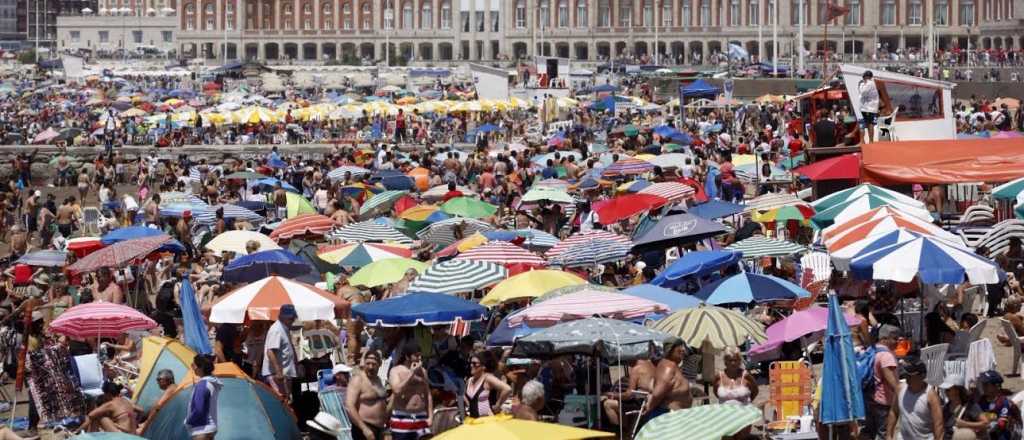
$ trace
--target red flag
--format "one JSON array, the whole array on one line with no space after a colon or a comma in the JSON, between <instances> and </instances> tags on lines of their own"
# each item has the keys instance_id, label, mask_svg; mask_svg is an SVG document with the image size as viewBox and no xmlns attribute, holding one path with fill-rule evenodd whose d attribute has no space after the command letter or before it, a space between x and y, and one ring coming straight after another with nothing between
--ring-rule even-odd
<instances>
[{"instance_id":1,"label":"red flag","mask_svg":"<svg viewBox=\"0 0 1024 440\"><path fill-rule=\"evenodd\" d=\"M827 5L827 17L826 21L830 21L843 16L849 13L850 11L849 7L839 5L829 2Z\"/></svg>"}]
</instances>

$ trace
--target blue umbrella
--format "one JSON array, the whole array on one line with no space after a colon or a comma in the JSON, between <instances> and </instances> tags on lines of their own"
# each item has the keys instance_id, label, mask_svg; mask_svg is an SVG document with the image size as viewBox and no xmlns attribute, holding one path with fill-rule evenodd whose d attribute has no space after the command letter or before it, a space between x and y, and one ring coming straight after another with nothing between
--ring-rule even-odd
<instances>
[{"instance_id":1,"label":"blue umbrella","mask_svg":"<svg viewBox=\"0 0 1024 440\"><path fill-rule=\"evenodd\" d=\"M276 189L277 183L281 183L282 188L287 191L302 194L299 190L287 182L276 178L269 177L252 181L249 185L249 189L258 188L272 190Z\"/></svg>"},{"instance_id":2,"label":"blue umbrella","mask_svg":"<svg viewBox=\"0 0 1024 440\"><path fill-rule=\"evenodd\" d=\"M625 259L630 252L631 246L618 241L603 239L592 239L570 246L549 261L550 266L569 267L581 267L614 262Z\"/></svg>"},{"instance_id":3,"label":"blue umbrella","mask_svg":"<svg viewBox=\"0 0 1024 440\"><path fill-rule=\"evenodd\" d=\"M709 220L726 217L744 212L745 207L741 205L717 200L709 200L711 201L696 205L687 209L688 213Z\"/></svg>"},{"instance_id":4,"label":"blue umbrella","mask_svg":"<svg viewBox=\"0 0 1024 440\"><path fill-rule=\"evenodd\" d=\"M165 234L161 230L144 226L131 226L114 229L101 237L101 243L105 245L110 245L116 243L133 239L155 236ZM161 246L158 250L168 252L172 252L176 253L185 252L185 248L177 239L172 239Z\"/></svg>"},{"instance_id":5,"label":"blue umbrella","mask_svg":"<svg viewBox=\"0 0 1024 440\"><path fill-rule=\"evenodd\" d=\"M684 278L690 276L701 276L718 270L726 266L734 264L742 258L742 252L724 250L713 250L709 251L701 251L687 252L680 258L671 263L668 267L649 282L656 286L671 288L675 287L682 283Z\"/></svg>"},{"instance_id":6,"label":"blue umbrella","mask_svg":"<svg viewBox=\"0 0 1024 440\"><path fill-rule=\"evenodd\" d=\"M504 129L494 124L486 123L476 128L478 133L486 133L498 131L504 131Z\"/></svg>"},{"instance_id":7,"label":"blue umbrella","mask_svg":"<svg viewBox=\"0 0 1024 440\"><path fill-rule=\"evenodd\" d=\"M728 304L746 304L752 302L766 302L782 300L789 300L809 297L810 293L804 289L790 282L778 277L748 273L741 273L706 285L693 296L713 305Z\"/></svg>"},{"instance_id":8,"label":"blue umbrella","mask_svg":"<svg viewBox=\"0 0 1024 440\"><path fill-rule=\"evenodd\" d=\"M397 327L425 326L449 324L458 319L465 321L475 321L482 318L486 309L478 304L451 295L436 293L414 293L388 299L355 305L352 309L352 315L372 326Z\"/></svg>"},{"instance_id":9,"label":"blue umbrella","mask_svg":"<svg viewBox=\"0 0 1024 440\"><path fill-rule=\"evenodd\" d=\"M509 317L523 309L520 309L505 316L487 338L486 346L491 347L507 347L512 346L517 339L528 335L543 329L541 328L532 328L525 324L513 327L509 325L507 321Z\"/></svg>"},{"instance_id":10,"label":"blue umbrella","mask_svg":"<svg viewBox=\"0 0 1024 440\"><path fill-rule=\"evenodd\" d=\"M865 419L864 402L859 380L856 373L853 345L850 331L835 295L828 295L828 318L824 346L824 363L821 375L822 385L822 396L830 396L821 400L819 411L819 421L824 424L834 424Z\"/></svg>"},{"instance_id":11,"label":"blue umbrella","mask_svg":"<svg viewBox=\"0 0 1024 440\"><path fill-rule=\"evenodd\" d=\"M726 232L722 224L689 214L684 213L666 216L660 219L657 223L643 231L642 235L632 237L634 248L642 247L648 250L652 248L665 248L671 246L676 246L705 239Z\"/></svg>"},{"instance_id":12,"label":"blue umbrella","mask_svg":"<svg viewBox=\"0 0 1024 440\"><path fill-rule=\"evenodd\" d=\"M370 182L380 182L387 190L406 190L411 191L416 189L413 178L398 171L383 170L378 172L371 177Z\"/></svg>"},{"instance_id":13,"label":"blue umbrella","mask_svg":"<svg viewBox=\"0 0 1024 440\"><path fill-rule=\"evenodd\" d=\"M633 296L646 299L669 306L670 311L674 312L681 309L687 309L696 307L700 305L702 301L695 297L690 295L686 295L676 291L650 284L641 284L629 288L622 291L622 293Z\"/></svg>"},{"instance_id":14,"label":"blue umbrella","mask_svg":"<svg viewBox=\"0 0 1024 440\"><path fill-rule=\"evenodd\" d=\"M25 254L15 262L18 264L23 264L31 266L50 267L64 267L67 263L66 256L68 255L64 252L55 250L41 250Z\"/></svg>"},{"instance_id":15,"label":"blue umbrella","mask_svg":"<svg viewBox=\"0 0 1024 440\"><path fill-rule=\"evenodd\" d=\"M226 266L223 272L222 279L228 282L253 282L273 275L277 275L292 278L306 274L312 270L309 264L301 258L285 250L279 249L270 250L257 252L234 259Z\"/></svg>"},{"instance_id":16,"label":"blue umbrella","mask_svg":"<svg viewBox=\"0 0 1024 440\"><path fill-rule=\"evenodd\" d=\"M179 295L180 297L181 307L185 337L185 344L194 351L199 354L209 354L213 353L213 349L210 344L208 332L195 297L195 292L187 276L183 278Z\"/></svg>"}]
</instances>

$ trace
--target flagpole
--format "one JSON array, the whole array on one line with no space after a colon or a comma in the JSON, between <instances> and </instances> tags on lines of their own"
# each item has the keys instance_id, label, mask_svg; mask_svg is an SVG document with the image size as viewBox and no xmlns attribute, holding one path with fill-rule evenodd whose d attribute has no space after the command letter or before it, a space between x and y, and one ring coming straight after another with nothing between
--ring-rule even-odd
<instances>
[{"instance_id":1,"label":"flagpole","mask_svg":"<svg viewBox=\"0 0 1024 440\"><path fill-rule=\"evenodd\" d=\"M826 4L827 9L826 14L826 19L824 25L824 53L822 73L822 77L827 83L829 49L828 30L828 25L831 20L832 14L830 8L830 3Z\"/></svg>"},{"instance_id":2,"label":"flagpole","mask_svg":"<svg viewBox=\"0 0 1024 440\"><path fill-rule=\"evenodd\" d=\"M804 0L799 0L798 5L799 11L798 16L799 20L798 33L798 48L797 52L798 56L798 68L801 72L805 70L804 47L804 25L805 21L804 10Z\"/></svg>"},{"instance_id":3,"label":"flagpole","mask_svg":"<svg viewBox=\"0 0 1024 440\"><path fill-rule=\"evenodd\" d=\"M772 42L773 48L773 77L778 77L778 71L777 69L778 65L778 9L779 11L777 0L765 0L768 1L772 1L772 10L773 38Z\"/></svg>"}]
</instances>

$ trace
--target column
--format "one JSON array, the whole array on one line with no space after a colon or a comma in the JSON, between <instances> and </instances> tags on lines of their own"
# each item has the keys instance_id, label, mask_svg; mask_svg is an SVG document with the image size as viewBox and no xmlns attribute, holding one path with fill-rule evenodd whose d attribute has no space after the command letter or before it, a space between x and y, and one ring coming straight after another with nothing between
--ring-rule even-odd
<instances>
[{"instance_id":1,"label":"column","mask_svg":"<svg viewBox=\"0 0 1024 440\"><path fill-rule=\"evenodd\" d=\"M333 1L331 0L313 0L312 4L313 12L313 29L319 34L322 29L320 17L321 11L320 1L326 2ZM317 58L319 60L323 58L320 56L321 46L318 41L317 46L318 55Z\"/></svg>"},{"instance_id":2,"label":"column","mask_svg":"<svg viewBox=\"0 0 1024 440\"><path fill-rule=\"evenodd\" d=\"M531 57L536 56L538 52L537 47L538 42L537 37L537 27L536 20L537 0L527 0L527 8L526 21L527 27L531 32L530 42L527 53Z\"/></svg>"},{"instance_id":3,"label":"column","mask_svg":"<svg viewBox=\"0 0 1024 440\"><path fill-rule=\"evenodd\" d=\"M286 0L274 0L274 16L272 20L272 25L275 30L280 30L283 23L281 15L281 2ZM279 49L280 54L283 49Z\"/></svg>"},{"instance_id":4,"label":"column","mask_svg":"<svg viewBox=\"0 0 1024 440\"><path fill-rule=\"evenodd\" d=\"M614 28L618 26L618 14L619 0L610 0L609 5L610 10L609 13L611 27ZM612 53L614 53L614 42L612 45Z\"/></svg>"},{"instance_id":5,"label":"column","mask_svg":"<svg viewBox=\"0 0 1024 440\"><path fill-rule=\"evenodd\" d=\"M469 11L469 23L470 27L469 31L469 44L468 59L473 60L477 60L481 59L480 54L477 53L476 47L476 43L478 40L477 28L478 26L476 14L476 2L471 0Z\"/></svg>"},{"instance_id":6,"label":"column","mask_svg":"<svg viewBox=\"0 0 1024 440\"><path fill-rule=\"evenodd\" d=\"M681 20L681 16L680 11L681 7L680 0L672 0L672 10L673 16L672 20L673 24L673 27L679 27L682 25Z\"/></svg>"}]
</instances>

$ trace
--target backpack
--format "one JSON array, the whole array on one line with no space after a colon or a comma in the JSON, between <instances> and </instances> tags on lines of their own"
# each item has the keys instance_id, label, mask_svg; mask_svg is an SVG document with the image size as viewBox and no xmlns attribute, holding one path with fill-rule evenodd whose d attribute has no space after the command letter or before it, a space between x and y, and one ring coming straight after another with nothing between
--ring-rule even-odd
<instances>
[{"instance_id":1,"label":"backpack","mask_svg":"<svg viewBox=\"0 0 1024 440\"><path fill-rule=\"evenodd\" d=\"M856 355L855 366L857 376L860 381L862 392L867 396L873 394L876 384L874 369L875 360L877 353L889 350L885 347L871 346Z\"/></svg>"}]
</instances>

